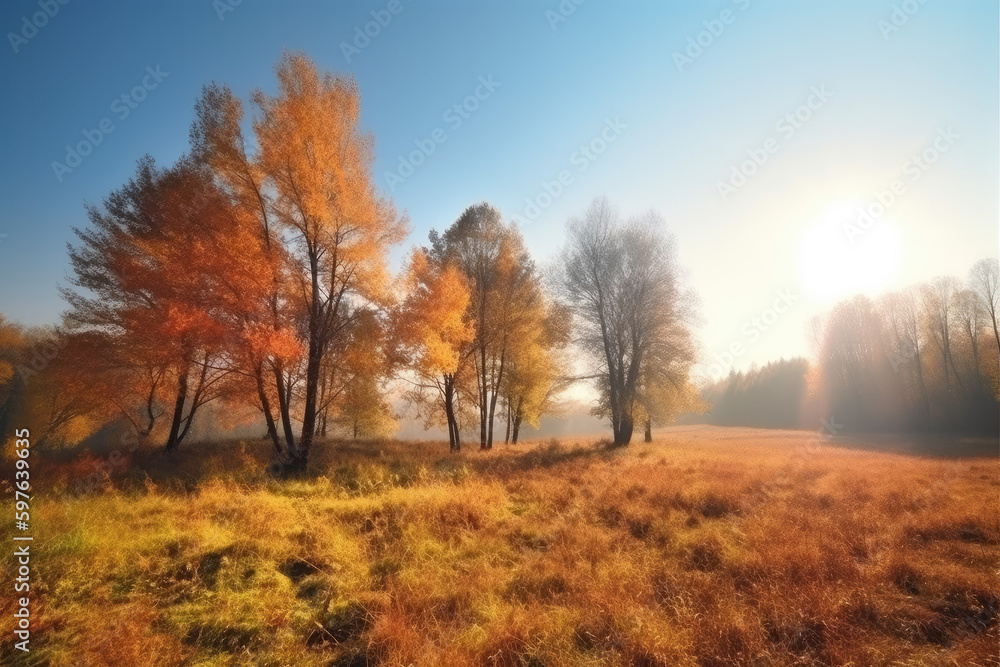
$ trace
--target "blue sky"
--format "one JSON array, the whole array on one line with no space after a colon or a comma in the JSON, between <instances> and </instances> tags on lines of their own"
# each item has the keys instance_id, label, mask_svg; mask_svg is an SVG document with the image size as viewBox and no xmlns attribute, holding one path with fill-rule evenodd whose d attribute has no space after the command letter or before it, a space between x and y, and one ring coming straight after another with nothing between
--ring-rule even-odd
<instances>
[{"instance_id":1,"label":"blue sky","mask_svg":"<svg viewBox=\"0 0 1000 667\"><path fill-rule=\"evenodd\" d=\"M732 344L741 345L734 367L807 352L806 321L853 291L877 292L947 274L963 276L977 258L998 254L998 7L996 2L842 0L834 4L768 0L609 3L587 0L556 22L557 0L464 3L399 0L398 14L386 14L390 1L345 3L244 1L219 15L227 0L127 3L69 1L34 33L22 23L56 0L11 0L0 7L0 25L7 36L0 58L7 94L5 143L0 177L0 313L29 325L56 322L62 307L55 287L67 276L65 245L86 221L83 207L124 182L145 152L166 165L185 152L193 105L203 83L224 81L245 99L251 88L273 89L273 66L284 48L305 51L325 68L353 73L363 93L363 125L377 137L377 180L411 218L412 239L393 255L396 262L432 228L446 228L467 205L486 199L523 224L526 240L542 265L558 250L568 216L582 212L595 196L606 195L628 215L656 208L677 238L687 281L700 294L705 373ZM51 166L106 118L115 126L73 171L57 176ZM869 229L849 243L843 229L897 180L899 193ZM445 138L404 181L391 184L385 175L436 131ZM373 18L371 11L392 20L348 59L343 50ZM565 185L539 216L525 217L528 199L545 203L544 183L557 182L562 171ZM124 118L120 101L145 79L149 88ZM481 97L459 125L447 111L476 93ZM751 336L746 326L762 314L772 322ZM781 292L788 297L776 319L768 316ZM912 159L927 151L927 157L915 171ZM479 78L495 83L488 95ZM588 143L604 152L583 154Z\"/></svg>"}]
</instances>

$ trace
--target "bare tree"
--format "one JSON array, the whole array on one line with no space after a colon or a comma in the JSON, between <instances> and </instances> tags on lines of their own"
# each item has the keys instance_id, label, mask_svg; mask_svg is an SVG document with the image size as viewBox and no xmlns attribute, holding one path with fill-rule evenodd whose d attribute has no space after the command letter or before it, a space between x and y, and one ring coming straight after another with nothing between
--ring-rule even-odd
<instances>
[{"instance_id":1,"label":"bare tree","mask_svg":"<svg viewBox=\"0 0 1000 667\"><path fill-rule=\"evenodd\" d=\"M921 299L925 317L933 340L941 356L942 367L946 389L950 386L950 374L953 373L960 390L964 393L965 389L955 363L952 348L952 332L956 319L956 298L961 288L958 280L950 276L937 278L921 288Z\"/></svg>"},{"instance_id":2,"label":"bare tree","mask_svg":"<svg viewBox=\"0 0 1000 667\"><path fill-rule=\"evenodd\" d=\"M568 241L563 251L556 281L560 293L575 314L578 325L578 343L596 362L595 375L602 398L596 412L611 419L615 445L627 445L632 437L643 377L670 376L677 381L686 380L686 366L681 362L691 353L679 343L685 340L690 307L679 291L674 240L663 232L663 223L656 214L625 222L604 198L594 201L582 218L571 219L568 224Z\"/></svg>"},{"instance_id":3,"label":"bare tree","mask_svg":"<svg viewBox=\"0 0 1000 667\"><path fill-rule=\"evenodd\" d=\"M956 318L966 338L972 356L969 360L970 372L974 380L977 397L981 396L983 389L983 381L980 366L980 333L986 323L986 312L980 300L972 290L966 289L959 292L956 296Z\"/></svg>"},{"instance_id":4,"label":"bare tree","mask_svg":"<svg viewBox=\"0 0 1000 667\"><path fill-rule=\"evenodd\" d=\"M921 325L920 317L919 294L911 288L902 291L889 293L879 299L879 309L886 324L888 331L892 336L890 363L895 371L902 366L910 370L918 390L925 414L930 410L930 404L923 372L923 360L922 355L926 342L925 330Z\"/></svg>"},{"instance_id":5,"label":"bare tree","mask_svg":"<svg viewBox=\"0 0 1000 667\"><path fill-rule=\"evenodd\" d=\"M1000 267L997 260L992 258L984 258L976 263L970 271L968 282L971 290L975 293L985 311L989 315L998 350L1000 354L1000 331L998 327L997 312L1000 305Z\"/></svg>"}]
</instances>

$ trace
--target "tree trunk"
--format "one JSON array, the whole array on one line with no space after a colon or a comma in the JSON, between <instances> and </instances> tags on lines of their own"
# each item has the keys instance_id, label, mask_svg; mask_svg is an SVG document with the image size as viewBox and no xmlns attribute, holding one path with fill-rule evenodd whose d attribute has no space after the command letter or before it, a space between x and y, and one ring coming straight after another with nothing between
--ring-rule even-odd
<instances>
[{"instance_id":1,"label":"tree trunk","mask_svg":"<svg viewBox=\"0 0 1000 667\"><path fill-rule=\"evenodd\" d=\"M623 417L619 422L615 434L615 438L614 442L615 446L627 446L631 440L634 428L632 417Z\"/></svg>"},{"instance_id":2,"label":"tree trunk","mask_svg":"<svg viewBox=\"0 0 1000 667\"><path fill-rule=\"evenodd\" d=\"M272 414L270 405L264 385L262 364L258 364L255 370L255 376L259 398L264 415L268 434L276 451L279 456L284 454L277 431L275 421Z\"/></svg>"},{"instance_id":3,"label":"tree trunk","mask_svg":"<svg viewBox=\"0 0 1000 667\"><path fill-rule=\"evenodd\" d=\"M493 390L490 404L487 448L492 449L495 418L495 410L499 393L499 388L502 384L505 365L505 356L506 348L500 354L499 369L496 378L496 383ZM506 347L506 338L504 344Z\"/></svg>"},{"instance_id":4,"label":"tree trunk","mask_svg":"<svg viewBox=\"0 0 1000 667\"><path fill-rule=\"evenodd\" d=\"M922 371L922 360L920 355L919 348L915 346L915 351L916 373L924 407L924 418L929 418L930 412L930 408L929 399Z\"/></svg>"},{"instance_id":5,"label":"tree trunk","mask_svg":"<svg viewBox=\"0 0 1000 667\"><path fill-rule=\"evenodd\" d=\"M519 436L519 430L523 416L523 412L520 400L517 408L514 414L512 440L512 444L517 444Z\"/></svg>"},{"instance_id":6,"label":"tree trunk","mask_svg":"<svg viewBox=\"0 0 1000 667\"><path fill-rule=\"evenodd\" d=\"M998 323L996 317L995 309L993 307L989 307L989 313L991 317L992 327L997 345L998 345L998 353L1000 353L1000 327L998 327Z\"/></svg>"},{"instance_id":7,"label":"tree trunk","mask_svg":"<svg viewBox=\"0 0 1000 667\"><path fill-rule=\"evenodd\" d=\"M505 401L506 405L506 423L504 443L509 445L510 441L511 430L512 414L512 407L509 398Z\"/></svg>"},{"instance_id":8,"label":"tree trunk","mask_svg":"<svg viewBox=\"0 0 1000 667\"><path fill-rule=\"evenodd\" d=\"M495 409L497 401L497 394L494 390L490 403L488 429L487 438L487 449L492 449L494 424L495 418Z\"/></svg>"},{"instance_id":9,"label":"tree trunk","mask_svg":"<svg viewBox=\"0 0 1000 667\"><path fill-rule=\"evenodd\" d=\"M652 443L651 420L648 416L645 421L645 429L644 442L648 443Z\"/></svg>"},{"instance_id":10,"label":"tree trunk","mask_svg":"<svg viewBox=\"0 0 1000 667\"><path fill-rule=\"evenodd\" d=\"M198 382L192 397L188 414L182 421L183 427L176 439L176 446L178 446L186 437L193 423L194 416L199 408L203 403L202 399L206 386L206 381L209 365L209 355L206 353L199 376Z\"/></svg>"},{"instance_id":11,"label":"tree trunk","mask_svg":"<svg viewBox=\"0 0 1000 667\"><path fill-rule=\"evenodd\" d=\"M295 458L297 454L297 448L296 441L292 427L288 397L286 389L282 367L280 363L273 366L274 373L279 404L279 411L289 457Z\"/></svg>"},{"instance_id":12,"label":"tree trunk","mask_svg":"<svg viewBox=\"0 0 1000 667\"><path fill-rule=\"evenodd\" d=\"M955 374L956 382L962 395L967 397L967 391L965 385L958 371L949 345L947 348L947 359L950 363L952 370Z\"/></svg>"},{"instance_id":13,"label":"tree trunk","mask_svg":"<svg viewBox=\"0 0 1000 667\"><path fill-rule=\"evenodd\" d=\"M445 410L447 419L449 436L449 446L451 452L459 452L461 448L460 435L455 414L454 401L455 397L454 386L454 376L450 375L444 375L445 401Z\"/></svg>"},{"instance_id":14,"label":"tree trunk","mask_svg":"<svg viewBox=\"0 0 1000 667\"><path fill-rule=\"evenodd\" d=\"M178 378L178 387L170 430L165 447L165 451L173 451L178 447L179 443L178 437L182 420L185 401L186 400L188 385L188 367L186 363Z\"/></svg>"},{"instance_id":15,"label":"tree trunk","mask_svg":"<svg viewBox=\"0 0 1000 667\"><path fill-rule=\"evenodd\" d=\"M485 343L481 343L480 346L479 383L480 440L480 449L483 450L487 449L487 425L488 403L487 375L486 364L486 352Z\"/></svg>"},{"instance_id":16,"label":"tree trunk","mask_svg":"<svg viewBox=\"0 0 1000 667\"><path fill-rule=\"evenodd\" d=\"M309 452L315 434L318 390L324 346L323 325L321 321L323 314L321 303L322 296L319 281L319 258L315 246L310 245L309 254L311 281L311 300L309 304L309 345L306 374L306 389L304 403L303 420L295 466L299 470L304 470L307 464Z\"/></svg>"},{"instance_id":17,"label":"tree trunk","mask_svg":"<svg viewBox=\"0 0 1000 667\"><path fill-rule=\"evenodd\" d=\"M298 452L296 458L296 467L302 471L306 468L309 453L315 433L316 419L317 415L316 404L321 357L321 351L313 348L319 348L319 341L311 341L306 373L306 389L302 428L299 440Z\"/></svg>"},{"instance_id":18,"label":"tree trunk","mask_svg":"<svg viewBox=\"0 0 1000 667\"><path fill-rule=\"evenodd\" d=\"M973 362L976 382L977 398L981 398L983 393L983 386L979 363L978 342L974 331L970 328L969 333L968 331L973 354Z\"/></svg>"}]
</instances>

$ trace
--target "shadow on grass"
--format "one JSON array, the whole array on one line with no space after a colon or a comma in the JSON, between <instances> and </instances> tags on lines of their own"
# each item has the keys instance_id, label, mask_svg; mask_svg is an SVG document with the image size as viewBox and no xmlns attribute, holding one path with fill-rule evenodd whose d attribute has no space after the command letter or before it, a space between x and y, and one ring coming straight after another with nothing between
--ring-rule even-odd
<instances>
[{"instance_id":1,"label":"shadow on grass","mask_svg":"<svg viewBox=\"0 0 1000 667\"><path fill-rule=\"evenodd\" d=\"M627 455L641 445L615 448L606 440L591 440L531 442L514 445L497 443L491 451L482 452L475 446L467 446L458 454L449 453L445 442L419 441L357 441L333 439L316 442L306 473L287 479L289 483L313 481L324 477L350 494L363 494L389 486L408 486L418 482L426 473L457 480L469 473L503 480L534 470L550 470L562 465L602 463ZM197 492L206 482L220 481L257 489L285 481L277 480L267 471L274 458L274 451L266 440L240 440L211 443L193 443L169 454L149 447L116 459L78 448L44 453L46 461L39 476L39 487L58 493L82 495L113 489L123 492L144 493L148 488L167 495L184 495ZM996 438L968 435L926 434L843 434L824 441L825 445L855 450L952 459L980 457L1000 458L1000 445ZM730 439L744 436L721 429L714 434L705 429L698 440ZM768 431L780 437L782 431Z\"/></svg>"},{"instance_id":2,"label":"shadow on grass","mask_svg":"<svg viewBox=\"0 0 1000 667\"><path fill-rule=\"evenodd\" d=\"M279 480L268 471L276 456L268 441L240 440L209 443L193 443L168 454L157 448L146 448L114 458L81 448L45 452L44 479L39 479L39 486L60 494L87 495L113 489L124 493L142 493L155 488L157 493L175 496L196 493L204 484L219 481L252 488L261 488L273 484L309 482L325 477L346 492L363 494L386 485L409 486L428 473L447 479L457 479L469 473L498 478L505 478L535 469L549 469L564 464L589 460L606 461L623 454L628 448L610 448L606 441L565 443L554 440L516 445L497 444L492 451L482 452L476 447L465 447L461 453L449 453L444 442L360 441L332 439L316 442L305 473Z\"/></svg>"},{"instance_id":3,"label":"shadow on grass","mask_svg":"<svg viewBox=\"0 0 1000 667\"><path fill-rule=\"evenodd\" d=\"M887 453L894 453L915 456L951 459L989 457L1000 458L1000 437L993 437L977 435L930 434L851 434L829 438L824 444L851 449Z\"/></svg>"}]
</instances>

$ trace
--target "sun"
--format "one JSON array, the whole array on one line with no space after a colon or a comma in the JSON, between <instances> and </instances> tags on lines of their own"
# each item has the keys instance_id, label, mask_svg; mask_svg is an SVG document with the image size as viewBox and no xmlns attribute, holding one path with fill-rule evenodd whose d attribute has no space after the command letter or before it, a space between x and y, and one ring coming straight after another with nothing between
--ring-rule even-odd
<instances>
[{"instance_id":1,"label":"sun","mask_svg":"<svg viewBox=\"0 0 1000 667\"><path fill-rule=\"evenodd\" d=\"M796 257L800 286L804 293L816 298L833 299L864 293L873 296L886 289L896 276L901 252L901 242L898 226L884 215L874 216L868 214L870 207L864 202L850 201L831 205L816 219L805 225L797 240Z\"/></svg>"}]
</instances>

